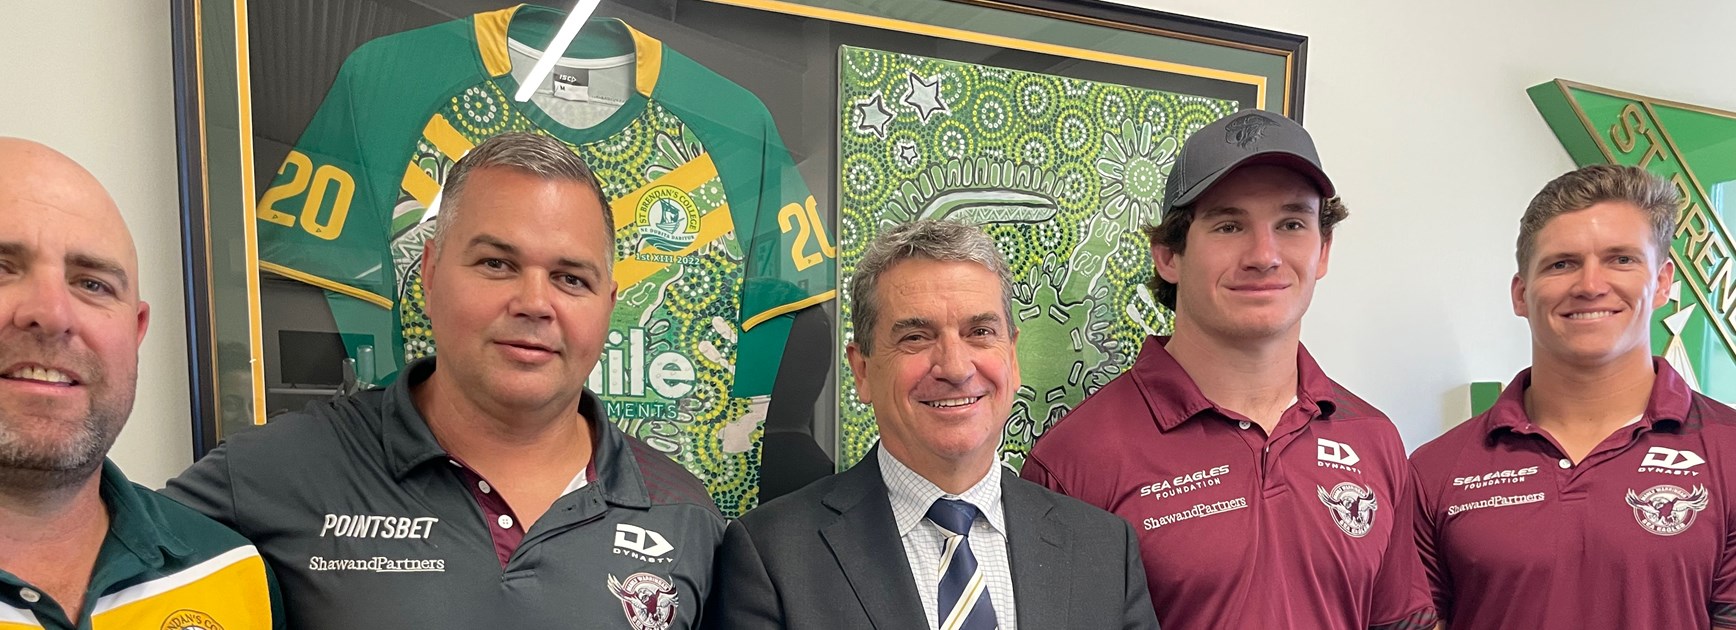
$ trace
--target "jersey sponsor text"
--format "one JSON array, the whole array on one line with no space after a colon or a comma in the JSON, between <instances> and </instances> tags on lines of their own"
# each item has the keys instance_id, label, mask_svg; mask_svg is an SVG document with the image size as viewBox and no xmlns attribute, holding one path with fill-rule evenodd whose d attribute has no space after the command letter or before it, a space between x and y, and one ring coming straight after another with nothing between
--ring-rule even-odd
<instances>
[{"instance_id":1,"label":"jersey sponsor text","mask_svg":"<svg viewBox=\"0 0 1736 630\"><path fill-rule=\"evenodd\" d=\"M308 569L314 571L359 571L381 573L410 572L445 572L445 559L398 559L379 556L363 559L327 559L317 555L309 558Z\"/></svg>"},{"instance_id":2,"label":"jersey sponsor text","mask_svg":"<svg viewBox=\"0 0 1736 630\"><path fill-rule=\"evenodd\" d=\"M340 515L327 513L324 518L320 536L325 537L329 535L334 537L398 539L425 539L429 537L433 527L440 519L433 517L409 517L366 515Z\"/></svg>"},{"instance_id":3,"label":"jersey sponsor text","mask_svg":"<svg viewBox=\"0 0 1736 630\"><path fill-rule=\"evenodd\" d=\"M1140 487L1138 494L1142 497L1150 496L1156 499L1164 499L1207 487L1221 485L1222 481L1221 477L1227 475L1231 468L1227 465L1221 465L1204 470L1156 482Z\"/></svg>"},{"instance_id":4,"label":"jersey sponsor text","mask_svg":"<svg viewBox=\"0 0 1736 630\"><path fill-rule=\"evenodd\" d=\"M1496 485L1524 482L1529 476L1537 474L1539 469L1536 465L1519 469L1511 469L1486 473L1487 474L1455 477L1452 484L1460 489L1469 490Z\"/></svg>"},{"instance_id":5,"label":"jersey sponsor text","mask_svg":"<svg viewBox=\"0 0 1736 630\"><path fill-rule=\"evenodd\" d=\"M1157 518L1146 518L1143 523L1144 529L1148 531L1187 520L1209 516L1247 508L1248 504L1246 497L1239 497L1234 499L1206 504L1198 504L1186 510Z\"/></svg>"},{"instance_id":6,"label":"jersey sponsor text","mask_svg":"<svg viewBox=\"0 0 1736 630\"><path fill-rule=\"evenodd\" d=\"M1447 514L1450 516L1473 510L1494 507L1502 507L1542 502L1546 499L1546 494L1542 492L1522 495L1494 496L1483 500L1456 505L1448 507Z\"/></svg>"},{"instance_id":7,"label":"jersey sponsor text","mask_svg":"<svg viewBox=\"0 0 1736 630\"><path fill-rule=\"evenodd\" d=\"M618 329L609 332L603 354L587 380L587 387L604 396L643 397L647 395L647 388L665 400L677 400L695 390L697 374L693 361L679 352L665 351L647 360L647 328L632 327L624 335Z\"/></svg>"}]
</instances>

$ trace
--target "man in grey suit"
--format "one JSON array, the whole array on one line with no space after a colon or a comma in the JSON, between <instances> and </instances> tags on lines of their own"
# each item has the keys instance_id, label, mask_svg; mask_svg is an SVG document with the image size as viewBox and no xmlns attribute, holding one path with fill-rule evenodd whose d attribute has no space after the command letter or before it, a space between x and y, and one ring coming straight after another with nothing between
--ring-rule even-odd
<instances>
[{"instance_id":1,"label":"man in grey suit","mask_svg":"<svg viewBox=\"0 0 1736 630\"><path fill-rule=\"evenodd\" d=\"M861 401L874 407L881 443L852 469L760 506L729 525L719 555L713 596L706 609L706 626L732 629L791 628L931 630L1158 628L1131 526L1108 513L1023 480L997 464L998 439L1020 383L1015 328L1010 311L1010 271L992 241L976 227L924 219L888 231L869 245L851 283L856 340L846 348Z\"/></svg>"}]
</instances>

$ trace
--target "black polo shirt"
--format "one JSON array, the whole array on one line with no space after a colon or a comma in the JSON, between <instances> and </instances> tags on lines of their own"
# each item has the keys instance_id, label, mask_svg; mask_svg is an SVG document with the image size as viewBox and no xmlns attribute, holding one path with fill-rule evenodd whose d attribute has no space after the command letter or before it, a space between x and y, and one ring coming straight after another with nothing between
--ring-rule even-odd
<instances>
[{"instance_id":1,"label":"black polo shirt","mask_svg":"<svg viewBox=\"0 0 1736 630\"><path fill-rule=\"evenodd\" d=\"M289 627L313 630L415 628L687 628L693 626L710 585L712 562L726 523L700 482L685 469L607 422L603 405L589 390L579 405L597 437L587 484L564 495L530 528L502 566L490 528L502 526L479 505L463 472L437 442L411 400L409 387L435 372L433 357L412 363L394 384L278 419L262 429L234 436L173 481L164 493L232 527L257 544L280 580Z\"/></svg>"}]
</instances>

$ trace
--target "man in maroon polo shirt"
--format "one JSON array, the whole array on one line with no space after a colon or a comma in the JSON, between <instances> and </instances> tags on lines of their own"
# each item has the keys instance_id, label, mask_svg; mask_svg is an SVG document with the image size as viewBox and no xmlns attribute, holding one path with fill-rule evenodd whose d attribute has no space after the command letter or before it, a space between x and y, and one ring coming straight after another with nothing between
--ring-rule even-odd
<instances>
[{"instance_id":1,"label":"man in maroon polo shirt","mask_svg":"<svg viewBox=\"0 0 1736 630\"><path fill-rule=\"evenodd\" d=\"M1418 567L1407 506L1412 485L1401 439L1389 419L1327 377L1299 342L1300 322L1317 280L1326 274L1333 226L1346 216L1305 129L1285 118L1264 111L1246 111L1208 125L1187 140L1169 177L1161 224L1148 230L1157 271L1153 292L1176 313L1174 337L1148 339L1132 370L1106 385L1040 438L1022 470L1022 476L1120 515L1135 525L1154 603L1164 630L1429 628L1436 621Z\"/></svg>"},{"instance_id":2,"label":"man in maroon polo shirt","mask_svg":"<svg viewBox=\"0 0 1736 630\"><path fill-rule=\"evenodd\" d=\"M1516 274L1510 286L1514 313L1529 320L1534 365L1516 376L1493 407L1417 450L1411 459L1419 481L1417 539L1438 608L1451 630L1620 628L1626 630L1736 627L1736 505L1725 500L1736 487L1736 469L1725 465L1726 449L1736 448L1736 411L1694 392L1668 363L1650 355L1651 314L1668 300L1674 269L1669 252L1680 198L1673 185L1638 168L1598 165L1570 172L1545 185L1521 218Z\"/></svg>"}]
</instances>

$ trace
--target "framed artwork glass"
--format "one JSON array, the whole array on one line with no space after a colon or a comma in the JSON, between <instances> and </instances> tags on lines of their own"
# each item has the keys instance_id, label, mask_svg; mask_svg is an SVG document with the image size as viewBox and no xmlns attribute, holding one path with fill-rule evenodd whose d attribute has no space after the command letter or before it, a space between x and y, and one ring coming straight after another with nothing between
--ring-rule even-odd
<instances>
[{"instance_id":1,"label":"framed artwork glass","mask_svg":"<svg viewBox=\"0 0 1736 630\"><path fill-rule=\"evenodd\" d=\"M1152 220L1175 149L1187 133L1240 108L1261 108L1300 118L1307 41L1303 37L1101 3L1046 0L605 0L561 50L551 50L572 5L520 5L490 0L178 0L173 7L196 453L281 413L390 381L409 362L436 352L418 275L423 246L438 222L442 183L455 161L478 143L508 130L545 134L566 143L596 170L614 221L619 299L600 358L586 385L605 401L611 422L696 472L728 516L857 461L874 439L872 414L857 401L842 349L851 339L847 278L866 241L893 224L924 216L983 224L1013 263L1025 386L1008 427L1004 461L1016 467L1034 435L1129 363L1142 337L1163 332L1168 318L1141 290L1151 268L1139 227Z\"/></svg>"}]
</instances>

